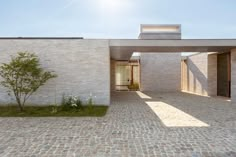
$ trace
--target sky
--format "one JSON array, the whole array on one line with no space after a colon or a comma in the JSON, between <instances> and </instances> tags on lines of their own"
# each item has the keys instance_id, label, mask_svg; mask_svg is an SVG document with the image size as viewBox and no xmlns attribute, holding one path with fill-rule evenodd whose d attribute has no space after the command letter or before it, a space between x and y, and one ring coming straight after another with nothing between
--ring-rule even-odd
<instances>
[{"instance_id":1,"label":"sky","mask_svg":"<svg viewBox=\"0 0 236 157\"><path fill-rule=\"evenodd\" d=\"M73 37L96 38L104 38L111 39L115 38L128 39L137 38L140 30L140 24L182 24L182 38L189 39L236 38L236 0L0 0L0 37Z\"/></svg>"}]
</instances>

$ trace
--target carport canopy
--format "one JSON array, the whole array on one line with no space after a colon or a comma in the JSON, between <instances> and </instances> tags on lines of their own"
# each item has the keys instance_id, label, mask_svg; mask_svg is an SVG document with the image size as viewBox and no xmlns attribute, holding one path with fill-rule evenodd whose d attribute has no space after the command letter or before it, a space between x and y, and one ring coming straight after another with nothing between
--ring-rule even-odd
<instances>
[{"instance_id":1,"label":"carport canopy","mask_svg":"<svg viewBox=\"0 0 236 157\"><path fill-rule=\"evenodd\" d=\"M236 48L236 39L192 39L170 40L152 40L130 39L111 39L110 42L110 48L111 58L115 60L129 60L134 52L139 52L143 53L148 52L174 52L206 52L229 52L233 49Z\"/></svg>"}]
</instances>

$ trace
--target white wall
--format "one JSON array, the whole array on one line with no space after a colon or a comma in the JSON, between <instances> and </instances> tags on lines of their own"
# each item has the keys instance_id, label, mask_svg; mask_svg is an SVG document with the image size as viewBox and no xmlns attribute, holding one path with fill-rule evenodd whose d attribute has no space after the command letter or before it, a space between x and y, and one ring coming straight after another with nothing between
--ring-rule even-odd
<instances>
[{"instance_id":1,"label":"white wall","mask_svg":"<svg viewBox=\"0 0 236 157\"><path fill-rule=\"evenodd\" d=\"M35 39L31 40L25 39L18 39L12 40L0 39L0 63L6 63L10 61L10 55L14 55L20 51L26 51L33 52L39 56L42 66L46 69L55 71L58 77L49 81L35 93L29 101L29 104L45 105L54 104L55 102L60 103L62 94L65 93L66 95L71 94L76 96L80 96L83 101L86 101L91 92L94 96L93 98L96 104L109 105L110 101L110 56L108 40L90 40L68 39ZM0 104L6 104L14 101L10 99L3 87L0 87Z\"/></svg>"}]
</instances>

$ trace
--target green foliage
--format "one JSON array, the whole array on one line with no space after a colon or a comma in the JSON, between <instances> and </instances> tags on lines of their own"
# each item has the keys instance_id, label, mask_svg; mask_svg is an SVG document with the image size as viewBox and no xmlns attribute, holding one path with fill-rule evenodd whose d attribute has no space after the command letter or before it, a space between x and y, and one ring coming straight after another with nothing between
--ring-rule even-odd
<instances>
[{"instance_id":1,"label":"green foliage","mask_svg":"<svg viewBox=\"0 0 236 157\"><path fill-rule=\"evenodd\" d=\"M88 100L88 104L87 104L90 110L92 110L94 106L93 103L92 97L91 96Z\"/></svg>"},{"instance_id":2,"label":"green foliage","mask_svg":"<svg viewBox=\"0 0 236 157\"><path fill-rule=\"evenodd\" d=\"M56 106L52 106L52 111L51 112L52 114L56 114L58 111L58 106L54 105Z\"/></svg>"},{"instance_id":3,"label":"green foliage","mask_svg":"<svg viewBox=\"0 0 236 157\"><path fill-rule=\"evenodd\" d=\"M94 117L101 117L105 115L107 111L108 107L106 106L94 106L93 110L90 110L89 107L85 106L80 110L75 110L71 108L67 111L62 110L62 106L57 106L55 109L55 106L45 106L41 107L31 106L25 106L25 107L24 111L20 112L18 112L18 106L0 106L0 117L87 117L85 116Z\"/></svg>"},{"instance_id":4,"label":"green foliage","mask_svg":"<svg viewBox=\"0 0 236 157\"><path fill-rule=\"evenodd\" d=\"M0 76L4 79L0 83L2 85L7 88L8 88L8 92L9 94L13 92L14 95L16 99L16 101L21 111L23 111L25 103L32 94L37 91L38 88L46 83L49 79L57 77L56 76L56 75L49 71L45 71L40 67L39 58L34 54L26 52L19 52L17 56L12 58L10 62L11 63L5 63L0 66Z\"/></svg>"},{"instance_id":5,"label":"green foliage","mask_svg":"<svg viewBox=\"0 0 236 157\"><path fill-rule=\"evenodd\" d=\"M80 99L78 98L80 97L72 96L65 97L65 95L63 95L62 100L62 105L61 103L62 109L62 110L67 111L71 109L81 109L82 107L82 103Z\"/></svg>"},{"instance_id":6,"label":"green foliage","mask_svg":"<svg viewBox=\"0 0 236 157\"><path fill-rule=\"evenodd\" d=\"M93 102L92 98L89 98L88 102L88 106L93 106Z\"/></svg>"},{"instance_id":7,"label":"green foliage","mask_svg":"<svg viewBox=\"0 0 236 157\"><path fill-rule=\"evenodd\" d=\"M80 108L82 107L82 103L80 99L77 99L75 103L79 109Z\"/></svg>"},{"instance_id":8,"label":"green foliage","mask_svg":"<svg viewBox=\"0 0 236 157\"><path fill-rule=\"evenodd\" d=\"M128 86L129 89L132 90L139 90L139 84L138 83L134 83L134 84Z\"/></svg>"}]
</instances>

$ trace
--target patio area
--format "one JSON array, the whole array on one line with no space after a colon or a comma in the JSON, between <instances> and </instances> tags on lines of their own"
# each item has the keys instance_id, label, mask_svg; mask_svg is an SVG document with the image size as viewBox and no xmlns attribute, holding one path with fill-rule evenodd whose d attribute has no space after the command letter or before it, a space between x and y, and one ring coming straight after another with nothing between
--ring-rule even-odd
<instances>
[{"instance_id":1,"label":"patio area","mask_svg":"<svg viewBox=\"0 0 236 157\"><path fill-rule=\"evenodd\" d=\"M112 95L112 103L106 116L101 118L0 118L0 156L48 156L77 156L81 157L96 156L125 157L129 156L146 157L177 157L236 157L236 107L229 102L221 98L211 98L198 96L185 93L157 93L149 92L145 93L137 92L114 92Z\"/></svg>"}]
</instances>

